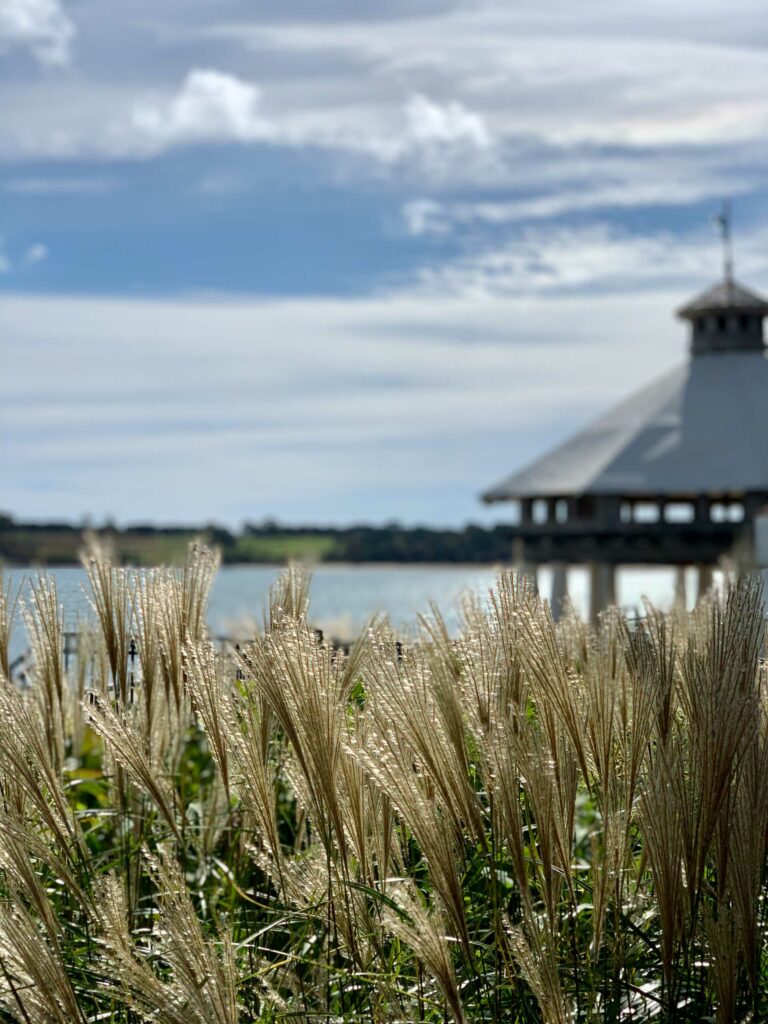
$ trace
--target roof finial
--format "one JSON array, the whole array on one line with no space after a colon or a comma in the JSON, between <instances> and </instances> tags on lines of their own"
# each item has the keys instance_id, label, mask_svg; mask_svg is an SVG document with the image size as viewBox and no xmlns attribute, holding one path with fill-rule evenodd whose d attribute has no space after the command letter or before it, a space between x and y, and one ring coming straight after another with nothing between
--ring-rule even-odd
<instances>
[{"instance_id":1,"label":"roof finial","mask_svg":"<svg viewBox=\"0 0 768 1024\"><path fill-rule=\"evenodd\" d=\"M733 280L733 255L731 226L732 222L731 205L730 200L722 200L721 212L714 219L721 237L723 256L724 279L727 284L731 284Z\"/></svg>"}]
</instances>

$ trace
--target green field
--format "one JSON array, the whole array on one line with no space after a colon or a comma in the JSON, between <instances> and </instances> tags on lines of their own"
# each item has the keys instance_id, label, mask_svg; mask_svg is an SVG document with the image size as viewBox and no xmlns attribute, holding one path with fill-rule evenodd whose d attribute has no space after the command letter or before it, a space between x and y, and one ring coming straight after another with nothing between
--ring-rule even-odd
<instances>
[{"instance_id":1,"label":"green field","mask_svg":"<svg viewBox=\"0 0 768 1024\"><path fill-rule=\"evenodd\" d=\"M234 543L227 551L227 560L231 562L258 562L278 564L285 564L291 561L323 561L333 550L336 542L333 536L320 534L272 534L268 535L252 535L238 537Z\"/></svg>"},{"instance_id":2,"label":"green field","mask_svg":"<svg viewBox=\"0 0 768 1024\"><path fill-rule=\"evenodd\" d=\"M224 547L225 560L231 563L244 562L286 564L290 561L322 561L333 549L335 542L333 536L312 534L239 535ZM84 537L79 531L49 530L16 528L12 531L0 531L0 556L9 563L42 565L79 564ZM210 536L204 531L197 535L190 531L143 533L127 531L102 535L102 542L107 543L118 563L145 567L177 562L184 558L188 544L197 536L208 542Z\"/></svg>"}]
</instances>

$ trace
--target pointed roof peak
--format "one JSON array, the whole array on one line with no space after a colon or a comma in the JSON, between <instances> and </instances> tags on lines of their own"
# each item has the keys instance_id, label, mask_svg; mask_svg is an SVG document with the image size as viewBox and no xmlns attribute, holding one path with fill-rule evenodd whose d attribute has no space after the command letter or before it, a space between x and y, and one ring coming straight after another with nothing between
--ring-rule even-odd
<instances>
[{"instance_id":1,"label":"pointed roof peak","mask_svg":"<svg viewBox=\"0 0 768 1024\"><path fill-rule=\"evenodd\" d=\"M757 313L764 316L768 315L768 301L740 284L730 277L726 278L708 288L678 310L677 315L683 319L692 320L705 313L723 311L739 311Z\"/></svg>"}]
</instances>

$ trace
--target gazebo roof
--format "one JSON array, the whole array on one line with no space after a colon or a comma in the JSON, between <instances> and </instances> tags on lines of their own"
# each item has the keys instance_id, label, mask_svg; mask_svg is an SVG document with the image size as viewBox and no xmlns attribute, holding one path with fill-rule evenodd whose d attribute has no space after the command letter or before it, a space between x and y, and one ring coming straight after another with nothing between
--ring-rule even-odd
<instances>
[{"instance_id":1,"label":"gazebo roof","mask_svg":"<svg viewBox=\"0 0 768 1024\"><path fill-rule=\"evenodd\" d=\"M762 352L736 351L699 355L685 365L648 386L521 471L512 475L481 496L486 503L526 498L592 495L693 497L700 494L714 496L768 490L768 361Z\"/></svg>"},{"instance_id":2,"label":"gazebo roof","mask_svg":"<svg viewBox=\"0 0 768 1024\"><path fill-rule=\"evenodd\" d=\"M677 311L680 318L687 319L693 319L705 313L719 311L729 311L750 312L768 314L768 302L758 295L736 282L727 276L724 280L707 289Z\"/></svg>"}]
</instances>

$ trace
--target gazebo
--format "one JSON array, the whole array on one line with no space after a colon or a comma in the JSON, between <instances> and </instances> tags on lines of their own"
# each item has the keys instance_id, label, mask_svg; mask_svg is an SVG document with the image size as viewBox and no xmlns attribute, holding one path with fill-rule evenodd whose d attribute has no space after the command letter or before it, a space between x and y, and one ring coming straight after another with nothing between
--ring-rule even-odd
<instances>
[{"instance_id":1,"label":"gazebo","mask_svg":"<svg viewBox=\"0 0 768 1024\"><path fill-rule=\"evenodd\" d=\"M736 548L748 553L752 546L754 517L768 502L768 370L763 333L768 301L734 281L727 248L724 279L681 308L677 315L690 324L690 357L687 363L643 389L528 466L501 481L481 496L486 503L517 502L520 520L515 528L515 559L522 569L548 563L553 569L552 609L557 614L566 596L567 565L586 564L590 567L592 617L616 599L615 576L618 565L666 565L678 567L680 588L685 566L697 566L699 593L710 587L713 567Z\"/></svg>"}]
</instances>

